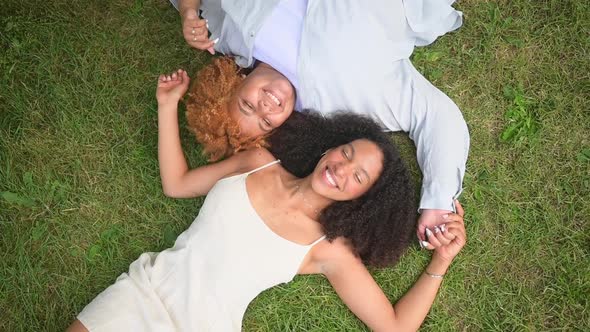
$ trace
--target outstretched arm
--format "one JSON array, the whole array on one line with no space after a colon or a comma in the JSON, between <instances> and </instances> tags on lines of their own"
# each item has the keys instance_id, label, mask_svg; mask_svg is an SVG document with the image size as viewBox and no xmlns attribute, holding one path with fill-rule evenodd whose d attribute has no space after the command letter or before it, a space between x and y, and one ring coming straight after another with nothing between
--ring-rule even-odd
<instances>
[{"instance_id":1,"label":"outstretched arm","mask_svg":"<svg viewBox=\"0 0 590 332\"><path fill-rule=\"evenodd\" d=\"M420 240L427 240L425 235L426 227L433 231L435 226L445 222L443 215L455 210L453 200L457 198L461 191L469 147L469 134L467 126L459 109L455 103L441 91L434 86L419 73L407 59L399 62L412 78L412 90L411 113L407 115L400 115L402 125L416 145L417 153L417 159L423 175L420 205L421 215L418 222L417 234ZM429 250L434 247L429 245Z\"/></svg>"},{"instance_id":2,"label":"outstretched arm","mask_svg":"<svg viewBox=\"0 0 590 332\"><path fill-rule=\"evenodd\" d=\"M195 197L205 195L219 179L235 173L247 171L255 166L257 155L261 155L262 151L253 150L237 154L223 161L213 164L203 166L193 169L189 169L181 145L178 122L178 103L187 90L190 80L188 74L183 70L179 70L169 75L161 75L158 80L158 85L156 94L158 102L158 157L163 190L167 196L181 198Z\"/></svg>"},{"instance_id":3,"label":"outstretched arm","mask_svg":"<svg viewBox=\"0 0 590 332\"><path fill-rule=\"evenodd\" d=\"M453 259L465 244L466 238L462 216L453 213L448 218L453 221L446 223L443 231L435 234L437 247L430 262L425 271L403 297L398 300L393 306L362 263L360 259L351 254L338 254L321 266L322 272L327 278L343 301L358 318L374 331L417 331L430 310L442 281L440 277L445 274ZM340 250L344 244L334 241L335 251ZM458 204L458 211L462 215L463 211Z\"/></svg>"}]
</instances>

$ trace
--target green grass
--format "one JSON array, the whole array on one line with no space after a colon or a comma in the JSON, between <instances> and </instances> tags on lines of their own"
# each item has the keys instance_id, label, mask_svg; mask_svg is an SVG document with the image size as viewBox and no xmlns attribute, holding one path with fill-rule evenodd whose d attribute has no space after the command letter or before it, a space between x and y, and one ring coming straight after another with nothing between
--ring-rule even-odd
<instances>
[{"instance_id":1,"label":"green grass","mask_svg":"<svg viewBox=\"0 0 590 332\"><path fill-rule=\"evenodd\" d=\"M0 331L56 331L63 330L89 301L115 280L141 252L164 250L192 221L202 200L170 200L161 193L158 170L155 81L159 73L182 67L193 73L210 59L208 55L191 50L183 43L178 15L166 1L5 1L0 11L0 250ZM469 244L456 260L422 329L436 331L590 330L590 254L590 115L587 109L590 95L590 10L587 2L571 0L508 1L462 0L458 6L465 14L465 26L429 47L416 50L413 60L418 68L460 106L471 130L471 150L462 198L467 214ZM306 276L263 293L250 305L243 325L246 331L339 331L364 330L363 325L344 307L327 282L318 276ZM373 271L376 278L392 300L398 299L419 275L429 256L414 246L396 268ZM192 165L204 164L198 147L185 129L182 140ZM412 145L404 135L394 135L417 174Z\"/></svg>"}]
</instances>

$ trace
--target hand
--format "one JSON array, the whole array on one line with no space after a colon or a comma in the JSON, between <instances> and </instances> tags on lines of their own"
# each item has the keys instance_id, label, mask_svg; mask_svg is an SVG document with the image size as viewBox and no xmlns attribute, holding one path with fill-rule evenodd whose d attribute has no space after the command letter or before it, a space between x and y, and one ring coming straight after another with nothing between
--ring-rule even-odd
<instances>
[{"instance_id":1,"label":"hand","mask_svg":"<svg viewBox=\"0 0 590 332\"><path fill-rule=\"evenodd\" d=\"M425 234L427 228L433 231L435 228L435 226L439 226L448 221L442 216L447 215L452 212L447 210L429 209L423 209L420 216L419 221L418 219L417 235L419 243L422 248L433 249L433 246L425 246L422 241L427 241Z\"/></svg>"},{"instance_id":2,"label":"hand","mask_svg":"<svg viewBox=\"0 0 590 332\"><path fill-rule=\"evenodd\" d=\"M428 240L430 244L434 249L433 260L436 259L442 260L450 263L463 247L466 242L466 232L463 218L464 214L464 210L458 201L455 201L457 213L450 213L446 219L449 221L444 224L436 227L434 232L429 232Z\"/></svg>"},{"instance_id":3,"label":"hand","mask_svg":"<svg viewBox=\"0 0 590 332\"><path fill-rule=\"evenodd\" d=\"M212 54L216 54L213 47L216 41L209 40L208 35L208 30L207 21L198 17L196 10L190 9L185 11L182 17L182 29L184 38L191 47L201 50L207 50Z\"/></svg>"},{"instance_id":4,"label":"hand","mask_svg":"<svg viewBox=\"0 0 590 332\"><path fill-rule=\"evenodd\" d=\"M187 73L183 69L179 69L168 76L163 74L159 76L156 94L157 100L159 105L176 104L183 97L187 90L189 85L190 79Z\"/></svg>"}]
</instances>

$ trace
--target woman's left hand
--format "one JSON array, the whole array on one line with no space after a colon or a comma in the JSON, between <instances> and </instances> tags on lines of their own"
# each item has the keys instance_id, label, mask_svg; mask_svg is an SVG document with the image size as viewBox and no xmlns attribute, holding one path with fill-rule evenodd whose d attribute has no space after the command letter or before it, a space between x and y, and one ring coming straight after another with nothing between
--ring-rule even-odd
<instances>
[{"instance_id":1,"label":"woman's left hand","mask_svg":"<svg viewBox=\"0 0 590 332\"><path fill-rule=\"evenodd\" d=\"M434 248L433 259L436 258L449 262L457 255L466 243L466 232L463 218L464 214L464 210L459 202L455 201L457 213L449 213L445 219L445 223L436 227L432 230L428 229L427 233L429 246L430 249Z\"/></svg>"}]
</instances>

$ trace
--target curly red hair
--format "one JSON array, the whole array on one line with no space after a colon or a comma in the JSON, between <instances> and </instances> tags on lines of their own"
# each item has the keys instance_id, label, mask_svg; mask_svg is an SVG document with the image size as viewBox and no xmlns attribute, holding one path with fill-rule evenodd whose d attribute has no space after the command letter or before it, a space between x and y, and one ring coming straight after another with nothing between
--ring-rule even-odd
<instances>
[{"instance_id":1,"label":"curly red hair","mask_svg":"<svg viewBox=\"0 0 590 332\"><path fill-rule=\"evenodd\" d=\"M243 150L255 147L267 146L265 137L250 138L241 137L239 125L229 116L228 105L232 96L239 87L243 79L239 69L232 59L228 57L218 57L199 71L194 82L191 87L186 100L186 115L189 129L194 133L198 141L203 147L203 153L208 157L209 161L215 161Z\"/></svg>"}]
</instances>

